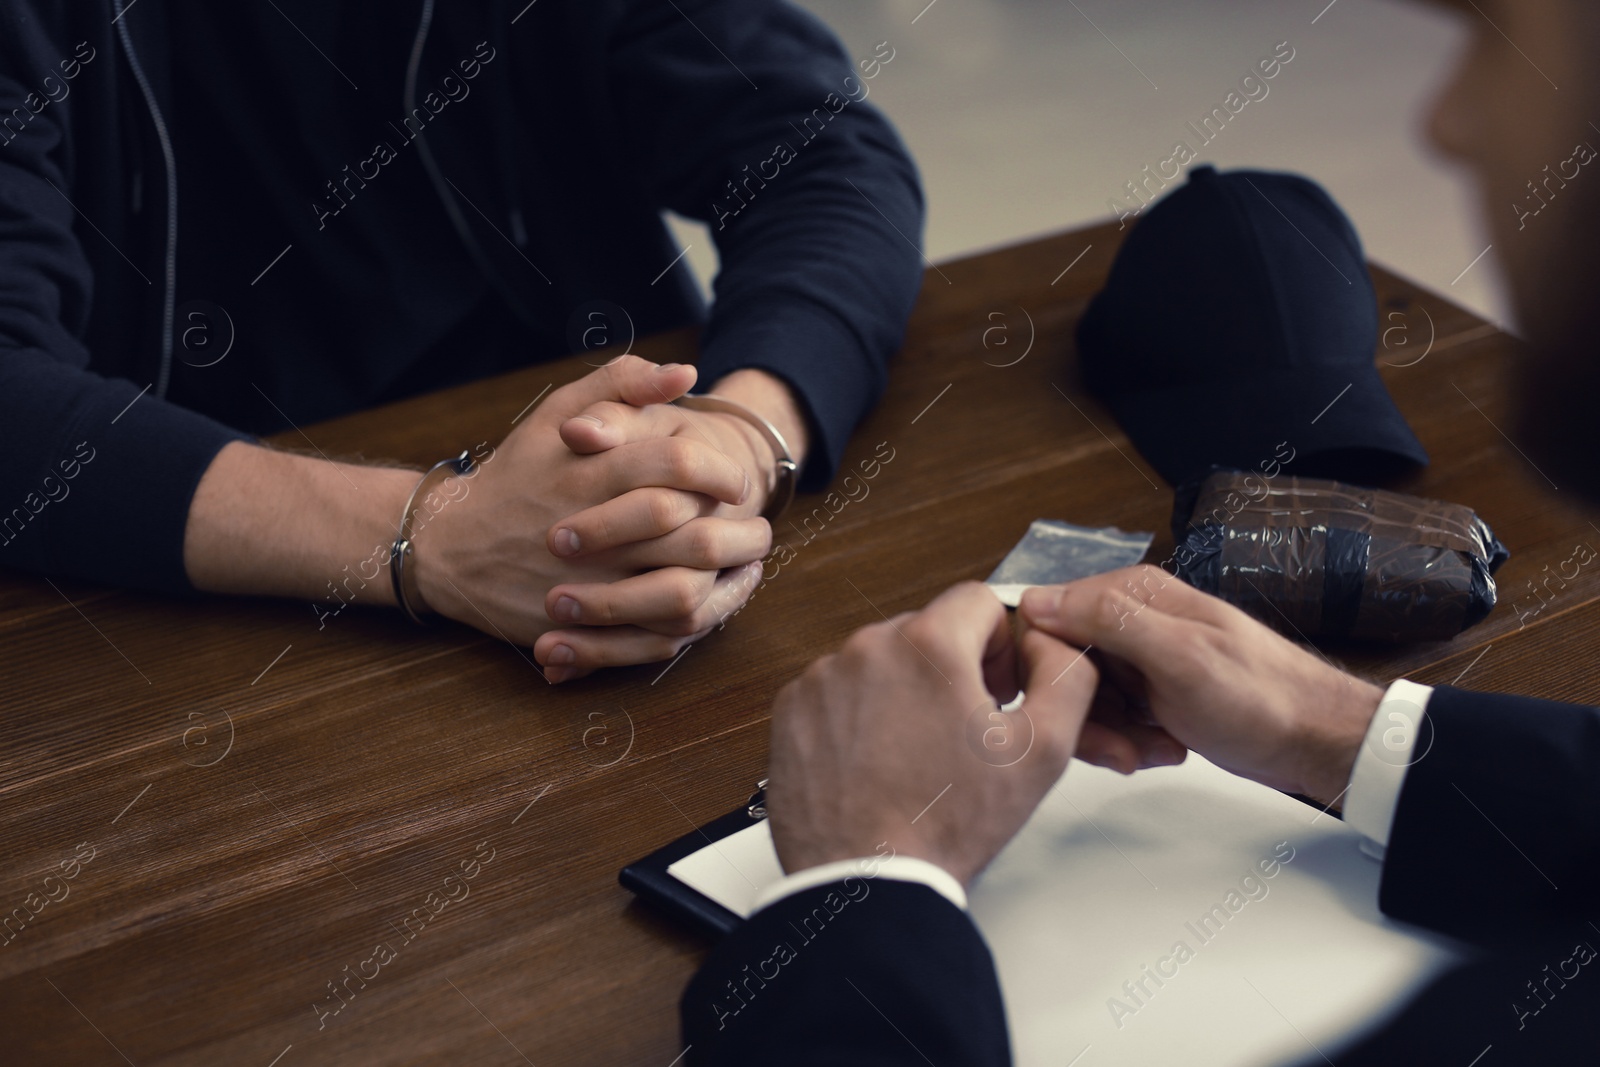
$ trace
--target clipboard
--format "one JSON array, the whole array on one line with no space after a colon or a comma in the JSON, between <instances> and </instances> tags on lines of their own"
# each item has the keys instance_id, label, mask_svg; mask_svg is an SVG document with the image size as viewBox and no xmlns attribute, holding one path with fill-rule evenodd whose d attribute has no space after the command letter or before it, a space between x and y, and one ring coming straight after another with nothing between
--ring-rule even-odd
<instances>
[{"instance_id":1,"label":"clipboard","mask_svg":"<svg viewBox=\"0 0 1600 1067\"><path fill-rule=\"evenodd\" d=\"M714 938L726 937L746 921L743 917L675 876L669 869L672 865L764 821L766 817L763 794L768 781L763 778L743 808L724 815L682 836L660 849L626 866L619 872L618 881L625 888L672 919Z\"/></svg>"},{"instance_id":2,"label":"clipboard","mask_svg":"<svg viewBox=\"0 0 1600 1067\"><path fill-rule=\"evenodd\" d=\"M1381 866L1362 853L1360 832L1268 787L1246 781L1193 754L1181 766L1152 769L1129 778L1103 768L1077 763L1047 794L1028 822L969 891L969 910L998 966L1017 1067L1059 1065L1080 1054L1087 1043L1119 1062L1182 1062L1193 1067L1263 1067L1299 1059L1308 1040L1323 1047L1340 1044L1373 1023L1462 956L1459 945L1383 917L1377 905ZM657 907L708 934L723 935L739 928L741 905L782 875L758 797L624 871L621 882ZM1137 1003L1126 990L1149 970L1163 975L1164 986L1141 990Z\"/></svg>"}]
</instances>

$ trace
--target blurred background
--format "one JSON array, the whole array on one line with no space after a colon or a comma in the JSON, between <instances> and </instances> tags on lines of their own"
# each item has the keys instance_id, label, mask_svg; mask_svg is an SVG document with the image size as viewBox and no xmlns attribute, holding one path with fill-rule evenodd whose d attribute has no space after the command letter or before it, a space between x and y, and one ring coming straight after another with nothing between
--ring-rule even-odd
<instances>
[{"instance_id":1,"label":"blurred background","mask_svg":"<svg viewBox=\"0 0 1600 1067\"><path fill-rule=\"evenodd\" d=\"M1496 291L1493 256L1473 262L1490 244L1476 223L1471 193L1459 172L1430 153L1422 137L1425 108L1466 38L1451 16L1389 0L1083 0L797 0L834 29L857 61L887 40L895 57L869 84L870 98L894 120L920 166L929 204L925 251L934 262L1115 216L1111 199L1133 206L1124 185L1171 155L1177 141L1199 144L1190 129L1283 41L1295 51L1263 99L1248 104L1200 154L1198 163L1299 171L1323 183L1355 222L1370 257L1509 328L1509 312ZM704 227L674 218L672 222L703 287L716 270L716 253Z\"/></svg>"}]
</instances>

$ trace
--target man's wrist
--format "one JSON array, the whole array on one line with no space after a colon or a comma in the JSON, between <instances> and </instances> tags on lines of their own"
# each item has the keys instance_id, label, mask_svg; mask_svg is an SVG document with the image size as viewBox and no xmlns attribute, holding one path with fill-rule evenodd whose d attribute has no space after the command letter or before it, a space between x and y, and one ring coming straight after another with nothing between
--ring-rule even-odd
<instances>
[{"instance_id":1,"label":"man's wrist","mask_svg":"<svg viewBox=\"0 0 1600 1067\"><path fill-rule=\"evenodd\" d=\"M1330 707L1308 715L1307 731L1300 743L1306 759L1300 792L1336 810L1341 806L1359 752L1373 718L1384 696L1384 688L1347 674Z\"/></svg>"},{"instance_id":2,"label":"man's wrist","mask_svg":"<svg viewBox=\"0 0 1600 1067\"><path fill-rule=\"evenodd\" d=\"M775 375L761 369L745 368L730 373L717 381L709 391L713 394L740 403L771 423L783 437L797 463L803 466L809 445L810 433L802 405L788 384ZM762 439L758 455L770 455L770 448Z\"/></svg>"},{"instance_id":3,"label":"man's wrist","mask_svg":"<svg viewBox=\"0 0 1600 1067\"><path fill-rule=\"evenodd\" d=\"M461 486L451 484L462 480L463 475L452 473L433 486L430 493L419 496L412 505L412 524L409 532L412 551L406 566L413 572L416 594L422 603L413 602L411 606L420 613L444 616L448 618L463 618L462 594L451 577L451 556L441 539L443 528L435 519L471 491L463 492ZM398 533L402 513L397 509L391 524ZM424 472L417 471L414 478L421 479Z\"/></svg>"}]
</instances>

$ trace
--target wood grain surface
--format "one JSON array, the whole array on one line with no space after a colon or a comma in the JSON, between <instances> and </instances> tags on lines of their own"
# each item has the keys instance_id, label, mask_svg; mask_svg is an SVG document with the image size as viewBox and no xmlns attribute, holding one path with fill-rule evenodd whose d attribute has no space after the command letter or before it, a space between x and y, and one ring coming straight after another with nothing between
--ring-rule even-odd
<instances>
[{"instance_id":1,"label":"wood grain surface","mask_svg":"<svg viewBox=\"0 0 1600 1067\"><path fill-rule=\"evenodd\" d=\"M0 575L0 916L22 909L0 944L0 1063L181 1065L432 1064L671 1064L679 1054L675 1003L705 944L658 918L616 884L618 868L742 802L765 769L767 705L782 684L860 625L922 604L956 579L984 577L1038 516L1158 532L1152 559L1166 558L1171 493L1079 383L1073 328L1116 254L1119 232L1105 225L932 267L883 403L858 431L844 468L892 455L837 514L804 496L775 533L793 554L730 625L671 663L618 670L559 688L545 684L526 651L459 625L418 630L387 611L348 609L320 626L307 603L212 599L186 602L12 573ZM1583 542L1600 548L1600 518L1551 485L1499 431L1510 423L1503 380L1518 343L1437 295L1374 268L1388 342L1374 355L1392 392L1435 462L1400 488L1473 506L1511 549L1494 615L1452 642L1398 649L1325 647L1328 656L1367 675L1600 702L1600 563L1533 593ZM278 441L337 455L428 462L503 433L540 392L588 370L576 357L317 425ZM634 350L655 359L693 359L692 332L646 338Z\"/></svg>"}]
</instances>

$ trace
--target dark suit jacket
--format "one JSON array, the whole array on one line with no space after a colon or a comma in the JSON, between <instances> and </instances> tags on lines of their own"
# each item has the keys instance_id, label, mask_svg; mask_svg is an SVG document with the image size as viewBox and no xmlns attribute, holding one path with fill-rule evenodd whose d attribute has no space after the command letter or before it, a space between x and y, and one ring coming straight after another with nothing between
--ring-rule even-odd
<instances>
[{"instance_id":1,"label":"dark suit jacket","mask_svg":"<svg viewBox=\"0 0 1600 1067\"><path fill-rule=\"evenodd\" d=\"M1483 958L1455 969L1349 1049L1324 1049L1339 1066L1391 1063L1494 1067L1508 1063L1594 1062L1600 1023L1600 739L1600 709L1440 687L1430 698L1425 729L1399 799L1380 890L1380 905L1388 916L1460 938L1487 950ZM767 907L715 948L682 997L682 1026L691 1064L1002 1065L1011 1062L1005 1016L991 957L972 920L927 886L885 880L817 887ZM1325 1062L1309 1048L1307 1064Z\"/></svg>"}]
</instances>

